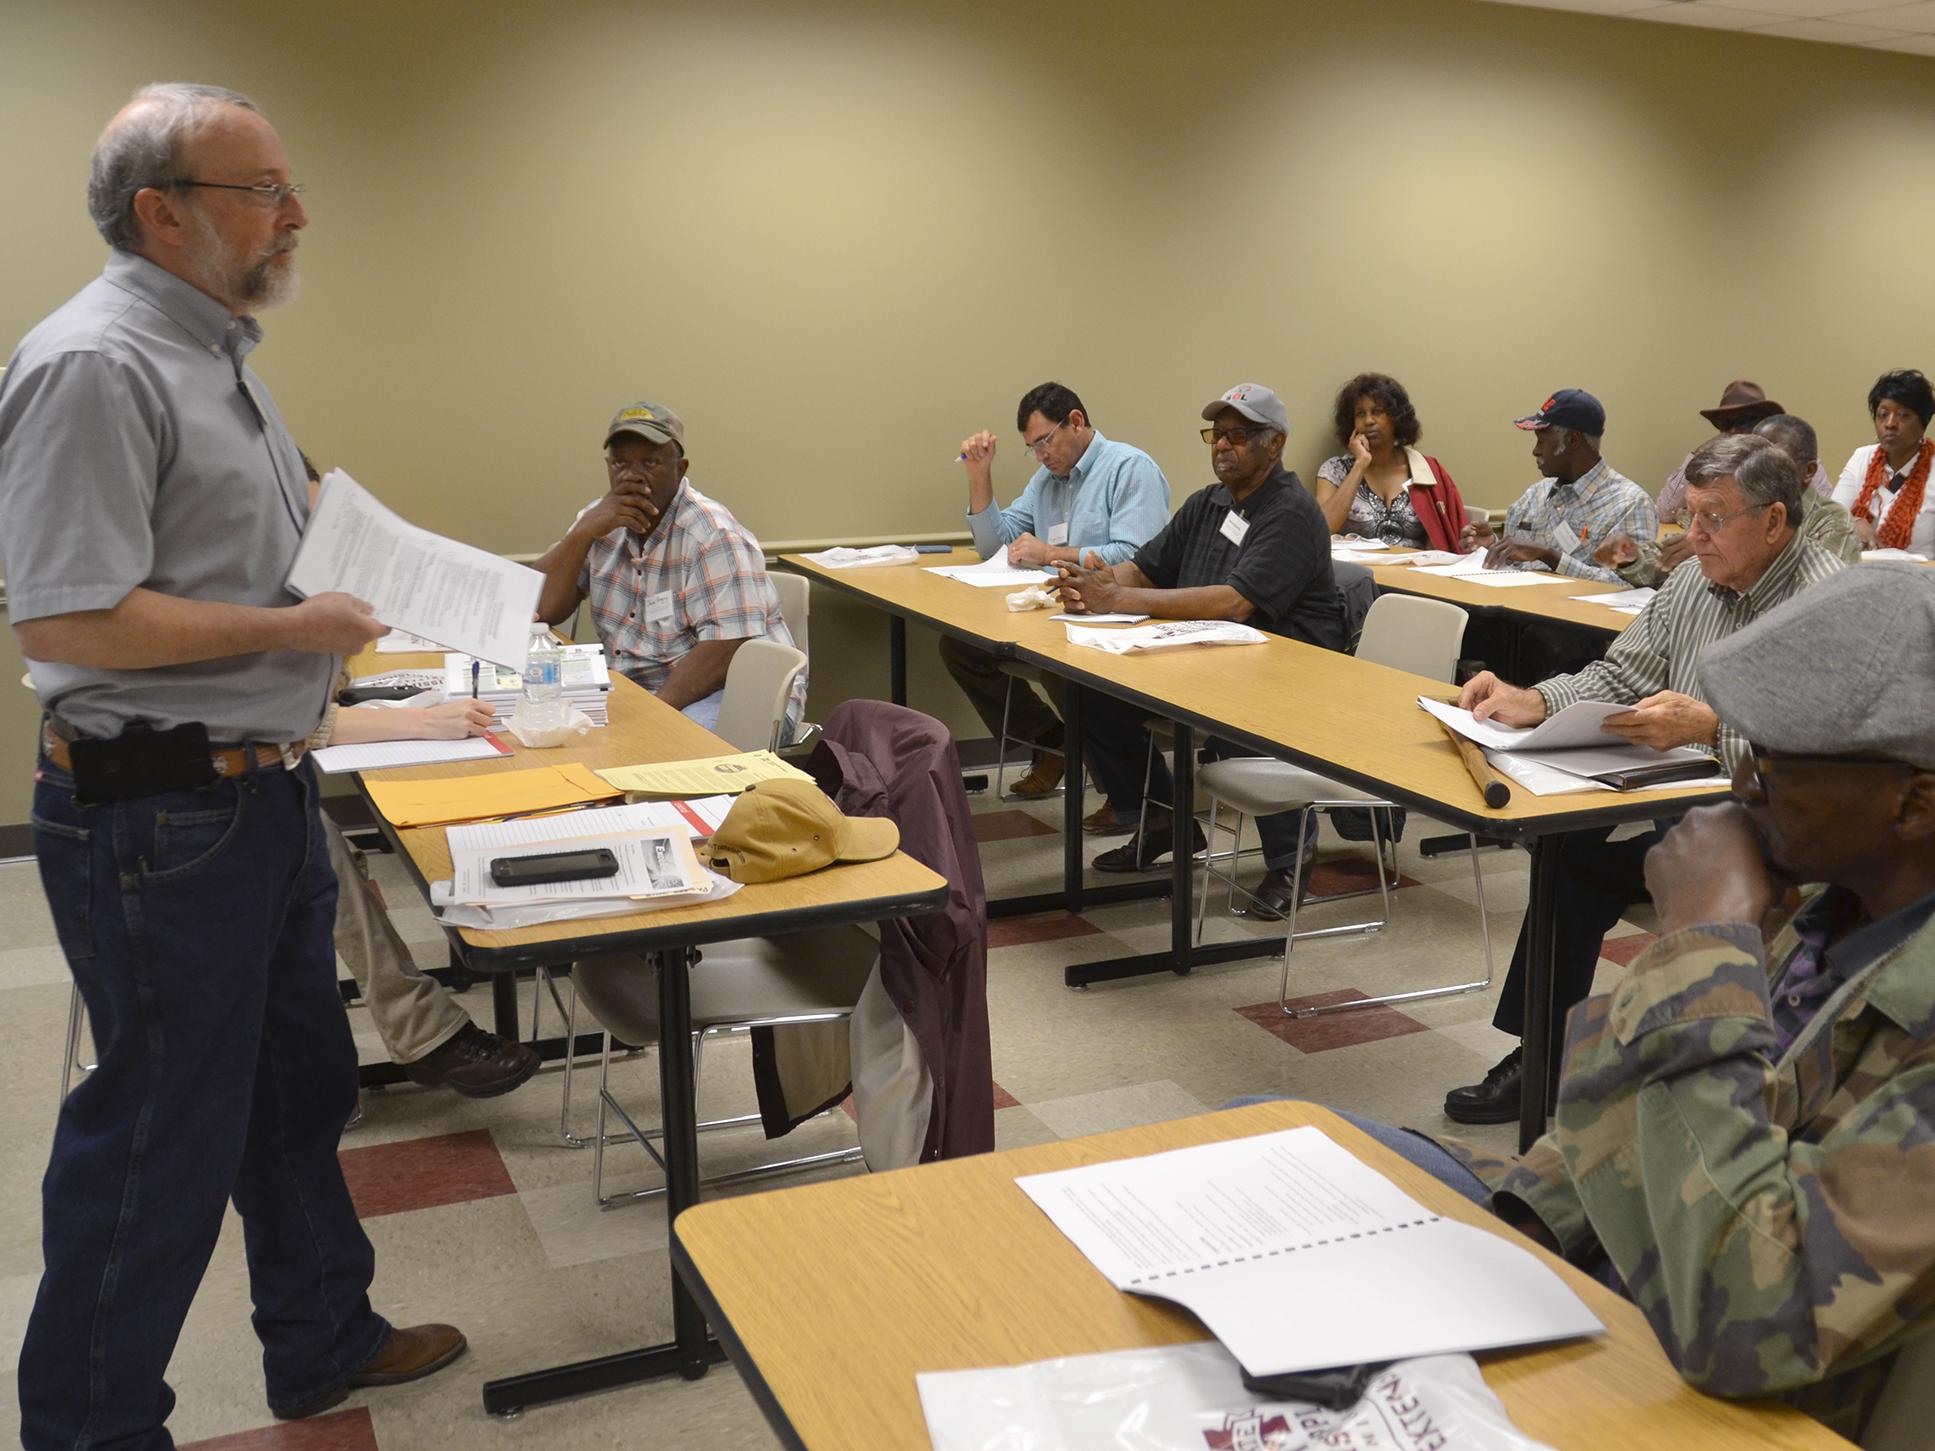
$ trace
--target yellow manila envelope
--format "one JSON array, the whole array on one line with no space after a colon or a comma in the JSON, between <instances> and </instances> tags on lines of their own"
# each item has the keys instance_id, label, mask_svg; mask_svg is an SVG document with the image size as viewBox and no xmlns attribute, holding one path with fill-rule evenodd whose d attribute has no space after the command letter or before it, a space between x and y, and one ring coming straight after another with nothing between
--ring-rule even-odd
<instances>
[{"instance_id":1,"label":"yellow manila envelope","mask_svg":"<svg viewBox=\"0 0 1935 1451\"><path fill-rule=\"evenodd\" d=\"M723 756L601 770L595 774L608 784L634 797L685 798L738 793L760 782L778 779L813 780L808 774L795 768L769 750Z\"/></svg>"},{"instance_id":2,"label":"yellow manila envelope","mask_svg":"<svg viewBox=\"0 0 1935 1451\"><path fill-rule=\"evenodd\" d=\"M571 764L453 777L403 781L366 781L366 788L373 804L397 828L428 826L570 808L617 798L623 790L606 784L583 765Z\"/></svg>"}]
</instances>

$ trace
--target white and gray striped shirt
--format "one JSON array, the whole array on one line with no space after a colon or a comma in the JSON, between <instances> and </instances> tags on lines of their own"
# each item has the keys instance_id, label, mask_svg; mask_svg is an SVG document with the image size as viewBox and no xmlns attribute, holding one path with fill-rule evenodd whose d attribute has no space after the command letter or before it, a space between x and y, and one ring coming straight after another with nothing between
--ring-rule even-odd
<instances>
[{"instance_id":1,"label":"white and gray striped shirt","mask_svg":"<svg viewBox=\"0 0 1935 1451\"><path fill-rule=\"evenodd\" d=\"M1797 536L1745 593L1711 584L1693 560L1669 574L1655 597L1613 643L1603 659L1574 674L1556 676L1536 686L1550 714L1580 700L1631 704L1666 689L1706 702L1698 680L1698 665L1705 647L1745 627L1802 590L1847 567L1836 555ZM1720 726L1720 754L1730 770L1746 752L1747 741L1723 721Z\"/></svg>"}]
</instances>

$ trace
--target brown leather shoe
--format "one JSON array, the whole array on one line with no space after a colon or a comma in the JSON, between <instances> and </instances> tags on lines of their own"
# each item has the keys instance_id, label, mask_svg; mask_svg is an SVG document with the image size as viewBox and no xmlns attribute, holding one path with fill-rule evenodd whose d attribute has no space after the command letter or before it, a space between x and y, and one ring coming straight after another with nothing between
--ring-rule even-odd
<instances>
[{"instance_id":1,"label":"brown leather shoe","mask_svg":"<svg viewBox=\"0 0 1935 1451\"><path fill-rule=\"evenodd\" d=\"M468 1098L486 1098L507 1093L524 1083L540 1067L540 1056L528 1045L505 1039L468 1023L450 1039L420 1059L400 1066L411 1081L427 1087L447 1087Z\"/></svg>"},{"instance_id":2,"label":"brown leather shoe","mask_svg":"<svg viewBox=\"0 0 1935 1451\"><path fill-rule=\"evenodd\" d=\"M1119 822L1114 810L1105 800L1101 806L1083 818L1083 830L1085 834L1110 836L1131 834L1135 829L1135 822Z\"/></svg>"},{"instance_id":3,"label":"brown leather shoe","mask_svg":"<svg viewBox=\"0 0 1935 1451\"><path fill-rule=\"evenodd\" d=\"M1059 786L1064 774L1063 760L1059 752L1053 752L1038 747L1034 753L1030 769L1009 787L1009 795L1023 799L1038 799L1052 794Z\"/></svg>"},{"instance_id":4,"label":"brown leather shoe","mask_svg":"<svg viewBox=\"0 0 1935 1451\"><path fill-rule=\"evenodd\" d=\"M405 1328L393 1328L389 1338L376 1356L346 1377L344 1383L293 1406L270 1409L278 1420L296 1420L311 1417L340 1404L353 1389L401 1384L430 1375L458 1359L468 1346L464 1334L451 1325L433 1323Z\"/></svg>"}]
</instances>

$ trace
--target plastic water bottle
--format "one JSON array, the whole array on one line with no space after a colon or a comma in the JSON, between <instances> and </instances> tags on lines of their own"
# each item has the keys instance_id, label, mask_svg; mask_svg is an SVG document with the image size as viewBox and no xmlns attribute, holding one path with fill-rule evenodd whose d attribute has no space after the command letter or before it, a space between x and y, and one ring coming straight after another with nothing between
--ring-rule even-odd
<instances>
[{"instance_id":1,"label":"plastic water bottle","mask_svg":"<svg viewBox=\"0 0 1935 1451\"><path fill-rule=\"evenodd\" d=\"M518 713L519 722L528 730L543 731L559 728L564 721L561 681L562 654L548 627L540 625L533 630L523 675L523 691Z\"/></svg>"}]
</instances>

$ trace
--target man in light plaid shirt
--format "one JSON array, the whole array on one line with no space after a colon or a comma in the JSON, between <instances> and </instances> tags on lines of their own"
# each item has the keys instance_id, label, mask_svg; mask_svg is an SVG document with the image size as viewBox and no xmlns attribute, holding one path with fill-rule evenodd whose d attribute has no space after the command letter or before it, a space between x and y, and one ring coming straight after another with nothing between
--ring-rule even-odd
<instances>
[{"instance_id":1,"label":"man in light plaid shirt","mask_svg":"<svg viewBox=\"0 0 1935 1451\"><path fill-rule=\"evenodd\" d=\"M644 401L619 410L605 432L609 493L582 509L567 534L536 565L546 578L537 613L549 624L564 622L585 599L613 667L710 730L716 723L730 660L744 640L763 636L793 646L758 542L724 505L702 494L688 481L683 421L670 410ZM804 669L794 684L783 739L791 739L804 716L808 680Z\"/></svg>"},{"instance_id":2,"label":"man in light plaid shirt","mask_svg":"<svg viewBox=\"0 0 1935 1451\"><path fill-rule=\"evenodd\" d=\"M1593 557L1598 544L1621 532L1635 539L1653 539L1659 529L1653 500L1640 486L1610 467L1599 454L1606 413L1598 400L1581 389L1562 389L1548 398L1538 411L1514 421L1516 428L1535 432L1533 457L1544 475L1508 511L1504 538L1498 539L1486 522L1467 525L1461 546L1490 545L1487 566L1541 564L1558 573L1617 584L1622 581L1613 569L1598 564Z\"/></svg>"}]
</instances>

